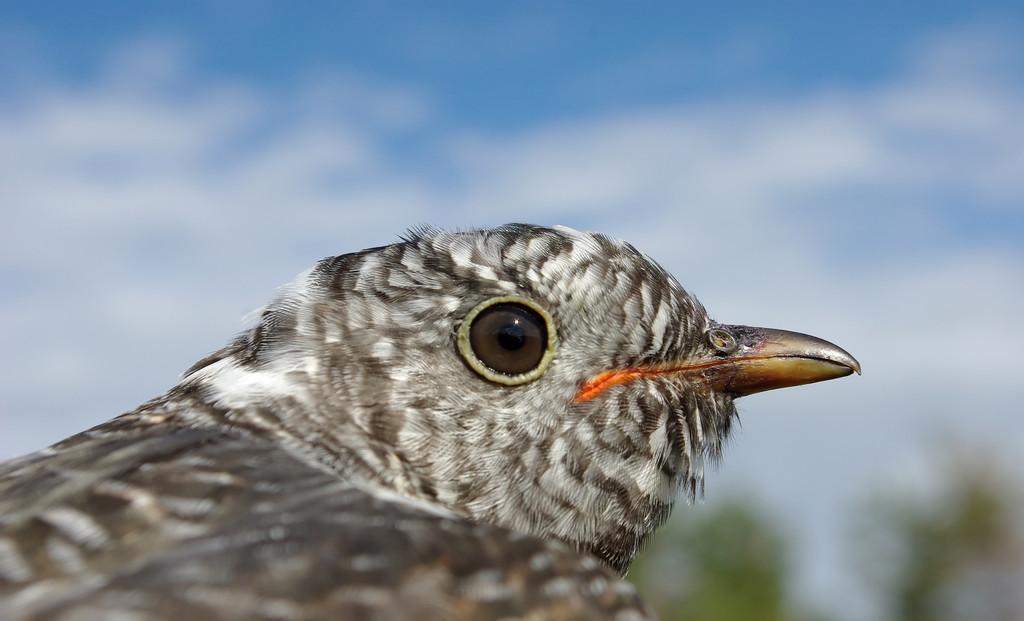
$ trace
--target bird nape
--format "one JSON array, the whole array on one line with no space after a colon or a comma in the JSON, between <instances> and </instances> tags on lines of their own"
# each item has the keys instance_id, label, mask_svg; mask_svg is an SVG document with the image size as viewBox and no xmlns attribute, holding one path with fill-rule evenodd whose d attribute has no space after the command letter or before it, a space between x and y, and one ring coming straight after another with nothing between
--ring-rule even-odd
<instances>
[{"instance_id":1,"label":"bird nape","mask_svg":"<svg viewBox=\"0 0 1024 621\"><path fill-rule=\"evenodd\" d=\"M694 497L702 487L706 463L717 458L736 417L734 399L754 392L841 377L860 370L853 356L826 341L792 332L716 323L674 278L627 243L565 228L512 225L468 232L418 231L393 245L325 259L300 276L264 309L256 325L192 367L169 392L129 412L41 451L0 465L0 617L62 619L155 618L311 619L649 618L649 613L621 574L679 497Z\"/></svg>"}]
</instances>

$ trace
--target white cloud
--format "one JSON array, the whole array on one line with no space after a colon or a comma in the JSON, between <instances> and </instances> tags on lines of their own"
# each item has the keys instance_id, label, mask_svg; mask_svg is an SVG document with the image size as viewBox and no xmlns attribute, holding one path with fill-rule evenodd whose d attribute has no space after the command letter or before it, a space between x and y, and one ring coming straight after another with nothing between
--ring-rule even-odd
<instances>
[{"instance_id":1,"label":"white cloud","mask_svg":"<svg viewBox=\"0 0 1024 621\"><path fill-rule=\"evenodd\" d=\"M295 93L269 92L251 85L192 77L182 48L173 42L136 43L92 83L31 82L0 109L0 186L4 223L0 239L0 325L4 335L0 457L31 450L131 407L172 384L177 373L231 336L242 315L319 257L388 242L407 225L424 222L458 226L527 220L589 227L624 237L662 261L723 320L773 325L817 333L849 347L864 363L865 377L749 399L745 427L708 492L742 483L779 506L795 529L807 530L812 573L805 584L835 592L845 583L835 563L841 516L853 496L877 478L900 478L938 428L990 441L1009 453L1024 439L1015 356L1024 349L1024 255L1019 234L997 229L1024 204L1024 92L1004 71L1024 56L1011 45L992 44L989 33L940 37L918 52L905 73L884 82L778 97L661 106L496 135L465 128L426 146L411 164L391 147L393 137L431 127L431 104L415 92L365 79L320 75Z\"/></svg>"}]
</instances>

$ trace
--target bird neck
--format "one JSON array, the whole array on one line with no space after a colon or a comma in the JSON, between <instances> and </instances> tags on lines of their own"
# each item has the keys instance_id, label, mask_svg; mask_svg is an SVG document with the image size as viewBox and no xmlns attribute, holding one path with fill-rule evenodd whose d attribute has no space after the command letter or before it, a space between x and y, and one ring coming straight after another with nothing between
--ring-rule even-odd
<instances>
[{"instance_id":1,"label":"bird neck","mask_svg":"<svg viewBox=\"0 0 1024 621\"><path fill-rule=\"evenodd\" d=\"M354 391L339 399L337 388L308 382L319 370L296 367L253 367L227 358L201 369L172 391L188 424L226 427L273 441L299 457L352 482L472 519L549 539L557 539L579 550L592 553L619 571L624 571L646 538L667 517L679 485L673 476L666 475L650 460L631 459L632 444L615 442L599 449L592 443L594 434L625 434L630 430L594 429L590 420L617 421L610 413L581 412L575 422L572 416L549 417L551 428L538 429L537 419L525 420L514 411L503 417L498 410L461 415L448 410L405 409L388 399L367 400Z\"/></svg>"}]
</instances>

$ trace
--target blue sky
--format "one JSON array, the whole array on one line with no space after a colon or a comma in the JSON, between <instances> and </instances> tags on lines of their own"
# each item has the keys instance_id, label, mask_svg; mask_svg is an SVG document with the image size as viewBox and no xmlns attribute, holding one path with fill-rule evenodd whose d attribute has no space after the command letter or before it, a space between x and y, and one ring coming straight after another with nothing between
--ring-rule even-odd
<instances>
[{"instance_id":1,"label":"blue sky","mask_svg":"<svg viewBox=\"0 0 1024 621\"><path fill-rule=\"evenodd\" d=\"M985 23L1014 32L1024 14L1019 3L889 2L838 3L816 2L756 3L640 3L625 11L617 2L564 3L536 2L498 4L469 2L411 3L349 2L304 3L301 9L271 2L186 2L133 4L103 1L86 3L61 2L5 3L5 30L27 36L52 68L73 79L90 77L113 44L141 37L186 38L196 58L196 77L218 78L225 75L286 89L311 72L344 70L382 80L398 82L427 94L444 121L458 125L467 123L492 128L519 127L540 121L676 99L707 100L727 94L784 93L826 85L870 83L893 75L910 48L923 35L961 27L966 23Z\"/></svg>"},{"instance_id":2,"label":"blue sky","mask_svg":"<svg viewBox=\"0 0 1024 621\"><path fill-rule=\"evenodd\" d=\"M800 543L801 593L810 600L850 599L850 611L865 610L841 544L855 502L880 485L916 493L934 486L933 465L952 446L975 446L1024 472L1019 360L1024 336L1024 8L994 3L892 3L690 6L668 3L571 5L393 4L149 3L144 11L126 4L0 3L0 318L0 459L32 450L135 406L171 386L181 371L242 328L241 317L267 301L277 287L321 257L393 241L406 227L421 223L458 227L525 221L599 230L629 240L669 268L722 321L797 329L836 341L860 358L865 376L744 399L743 426L707 485L709 500L744 492L777 513Z\"/></svg>"}]
</instances>

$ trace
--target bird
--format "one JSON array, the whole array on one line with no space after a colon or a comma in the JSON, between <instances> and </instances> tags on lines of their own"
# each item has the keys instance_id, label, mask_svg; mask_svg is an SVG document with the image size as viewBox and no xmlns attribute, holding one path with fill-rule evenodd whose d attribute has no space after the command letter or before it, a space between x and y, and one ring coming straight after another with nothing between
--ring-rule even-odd
<instances>
[{"instance_id":1,"label":"bird","mask_svg":"<svg viewBox=\"0 0 1024 621\"><path fill-rule=\"evenodd\" d=\"M393 244L323 259L283 288L242 333L191 367L170 390L133 410L51 446L0 465L0 617L7 619L608 619L632 621L654 617L623 573L678 501L702 494L706 467L716 462L738 418L735 400L752 393L860 374L860 364L833 343L796 332L719 323L667 271L627 242L570 228L512 224L495 228L450 231L426 227L412 229Z\"/></svg>"}]
</instances>

